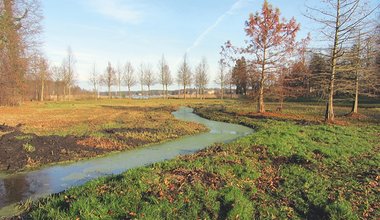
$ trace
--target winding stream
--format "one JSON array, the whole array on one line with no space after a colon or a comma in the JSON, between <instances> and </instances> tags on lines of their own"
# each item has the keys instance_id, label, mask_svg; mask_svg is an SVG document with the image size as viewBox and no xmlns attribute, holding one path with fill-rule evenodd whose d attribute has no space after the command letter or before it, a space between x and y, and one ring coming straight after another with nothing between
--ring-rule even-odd
<instances>
[{"instance_id":1,"label":"winding stream","mask_svg":"<svg viewBox=\"0 0 380 220\"><path fill-rule=\"evenodd\" d=\"M244 126L208 120L200 117L193 113L191 108L182 107L177 111L172 113L177 119L187 121L196 122L204 125L210 129L209 133L204 133L192 136L188 136L160 144L156 144L146 147L114 154L103 157L80 161L70 164L52 166L33 171L11 175L0 175L0 217L8 214L14 210L13 204L25 200L29 198L34 199L54 193L60 192L74 186L80 185L92 179L102 176L112 174L120 174L128 169L143 166L175 157L179 155L194 153L194 152L218 142L229 142L253 132L253 130Z\"/></svg>"}]
</instances>

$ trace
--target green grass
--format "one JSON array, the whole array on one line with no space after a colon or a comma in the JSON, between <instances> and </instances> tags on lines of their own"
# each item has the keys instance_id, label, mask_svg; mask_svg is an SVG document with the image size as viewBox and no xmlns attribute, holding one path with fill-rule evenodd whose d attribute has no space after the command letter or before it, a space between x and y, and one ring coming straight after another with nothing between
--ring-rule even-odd
<instances>
[{"instance_id":1,"label":"green grass","mask_svg":"<svg viewBox=\"0 0 380 220\"><path fill-rule=\"evenodd\" d=\"M33 145L29 143L27 143L23 144L23 146L24 151L28 152L26 153L31 153L35 151L36 150L34 146Z\"/></svg>"},{"instance_id":2,"label":"green grass","mask_svg":"<svg viewBox=\"0 0 380 220\"><path fill-rule=\"evenodd\" d=\"M29 140L33 138L33 136L31 135L18 135L20 136L16 136L15 139L18 140Z\"/></svg>"},{"instance_id":3,"label":"green grass","mask_svg":"<svg viewBox=\"0 0 380 220\"><path fill-rule=\"evenodd\" d=\"M256 133L229 144L218 144L193 155L186 156L140 168L130 170L120 175L102 178L89 182L83 186L72 188L63 193L50 196L33 203L26 215L34 219L209 219L306 219L380 219L378 188L380 160L378 137L380 130L379 125L369 124L358 126L301 125L291 121L280 121L265 119L256 119L219 112L217 107L198 108L198 113L206 118L243 124L255 128Z\"/></svg>"}]
</instances>

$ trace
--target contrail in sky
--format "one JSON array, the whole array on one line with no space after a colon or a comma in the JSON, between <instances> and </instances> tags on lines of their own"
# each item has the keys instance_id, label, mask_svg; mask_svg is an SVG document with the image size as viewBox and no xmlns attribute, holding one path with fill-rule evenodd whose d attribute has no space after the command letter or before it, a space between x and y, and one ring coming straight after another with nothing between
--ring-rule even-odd
<instances>
[{"instance_id":1,"label":"contrail in sky","mask_svg":"<svg viewBox=\"0 0 380 220\"><path fill-rule=\"evenodd\" d=\"M244 0L237 0L230 8L230 9L220 16L219 16L217 20L202 33L201 33L191 46L186 50L186 53L188 53L193 49L198 46L209 33L214 29L223 21L226 16L233 14L234 11L240 8L243 1L246 1Z\"/></svg>"}]
</instances>

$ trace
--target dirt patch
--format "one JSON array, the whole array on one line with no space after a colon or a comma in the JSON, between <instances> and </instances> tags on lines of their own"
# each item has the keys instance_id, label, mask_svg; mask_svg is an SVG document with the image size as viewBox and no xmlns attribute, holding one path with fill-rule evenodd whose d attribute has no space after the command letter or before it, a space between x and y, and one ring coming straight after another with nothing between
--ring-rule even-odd
<instances>
[{"instance_id":1,"label":"dirt patch","mask_svg":"<svg viewBox=\"0 0 380 220\"><path fill-rule=\"evenodd\" d=\"M217 189L221 187L225 184L225 181L220 177L213 173L198 169L191 170L187 169L179 169L179 168L170 171L166 173L166 177L164 183L165 181L166 185L170 185L168 181L175 185L171 185L171 191L177 190L178 192L184 184L189 184L194 185L194 183L200 183L208 188L215 189Z\"/></svg>"},{"instance_id":2,"label":"dirt patch","mask_svg":"<svg viewBox=\"0 0 380 220\"><path fill-rule=\"evenodd\" d=\"M0 126L0 132L7 132L15 130L13 127L3 124L1 125Z\"/></svg>"},{"instance_id":3,"label":"dirt patch","mask_svg":"<svg viewBox=\"0 0 380 220\"><path fill-rule=\"evenodd\" d=\"M199 169L192 169L179 168L168 171L161 174L164 185L152 185L151 189L144 193L143 192L143 197L148 198L153 196L161 200L165 199L172 203L179 195L184 193L186 187L190 185L201 184L206 188L215 190L223 187L226 183L226 181L216 174ZM188 202L185 198L185 202Z\"/></svg>"},{"instance_id":4,"label":"dirt patch","mask_svg":"<svg viewBox=\"0 0 380 220\"><path fill-rule=\"evenodd\" d=\"M355 113L351 112L352 113L347 114L346 117L351 119L360 120L364 120L369 118L365 115L359 113Z\"/></svg>"},{"instance_id":5,"label":"dirt patch","mask_svg":"<svg viewBox=\"0 0 380 220\"><path fill-rule=\"evenodd\" d=\"M37 167L46 164L73 160L77 160L81 158L88 158L103 154L110 151L109 149L96 148L78 144L78 142L83 141L83 138L72 136L60 137L62 136L40 136L33 134L28 134L15 130L2 136L0 140L0 170L8 172L20 171L29 168Z\"/></svg>"}]
</instances>

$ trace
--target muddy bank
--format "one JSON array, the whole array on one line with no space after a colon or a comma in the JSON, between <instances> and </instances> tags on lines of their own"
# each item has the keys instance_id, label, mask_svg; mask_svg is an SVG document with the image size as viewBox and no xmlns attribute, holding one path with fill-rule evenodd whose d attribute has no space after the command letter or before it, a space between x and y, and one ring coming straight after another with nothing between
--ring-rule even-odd
<instances>
[{"instance_id":1,"label":"muddy bank","mask_svg":"<svg viewBox=\"0 0 380 220\"><path fill-rule=\"evenodd\" d=\"M76 161L82 159L94 157L106 154L112 152L126 150L153 143L158 143L166 140L170 140L182 136L202 132L205 128L198 126L194 126L192 132L186 131L180 129L176 132L171 131L164 135L158 137L154 134L162 133L165 128L156 130L148 128L114 129L106 129L101 131L109 137L90 137L92 136L80 137L71 135L67 136L59 136L55 135L45 136L39 136L35 134L28 133L24 133L17 127L13 127L2 125L0 128L0 172L11 173L39 167L49 164L70 161ZM141 137L131 138L130 134L140 134Z\"/></svg>"},{"instance_id":2,"label":"muddy bank","mask_svg":"<svg viewBox=\"0 0 380 220\"><path fill-rule=\"evenodd\" d=\"M9 172L21 171L28 168L34 168L46 164L80 159L83 158L93 157L99 155L112 151L112 149L104 149L91 147L77 144L84 140L84 138L72 136L60 137L62 136L38 136L34 134L26 134L15 128L13 131L8 131L0 137L0 171Z\"/></svg>"}]
</instances>

